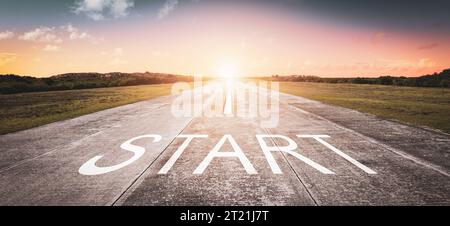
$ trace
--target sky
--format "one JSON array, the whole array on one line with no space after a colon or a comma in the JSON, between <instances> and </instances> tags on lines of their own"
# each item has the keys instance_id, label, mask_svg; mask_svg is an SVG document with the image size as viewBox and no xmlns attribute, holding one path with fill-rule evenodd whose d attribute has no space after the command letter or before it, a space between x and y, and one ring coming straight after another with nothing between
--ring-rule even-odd
<instances>
[{"instance_id":1,"label":"sky","mask_svg":"<svg viewBox=\"0 0 450 226\"><path fill-rule=\"evenodd\" d=\"M14 74L43 77L72 72L157 72L190 75L197 74L211 76L227 73L240 76L301 75L315 75L325 77L367 77L387 75L398 76L416 76L437 72L450 67L450 1L375 0L280 0L276 1L260 0L43 0L36 1L21 0L0 0L0 74Z\"/></svg>"}]
</instances>

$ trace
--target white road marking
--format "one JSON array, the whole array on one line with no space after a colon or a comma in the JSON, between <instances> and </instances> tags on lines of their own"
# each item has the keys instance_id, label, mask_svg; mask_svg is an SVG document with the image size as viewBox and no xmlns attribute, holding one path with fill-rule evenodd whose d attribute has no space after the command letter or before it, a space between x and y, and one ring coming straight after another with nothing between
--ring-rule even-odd
<instances>
[{"instance_id":1,"label":"white road marking","mask_svg":"<svg viewBox=\"0 0 450 226\"><path fill-rule=\"evenodd\" d=\"M180 135L176 137L179 138L187 138L183 143L176 151L166 163L160 170L158 173L159 174L167 174L167 173L172 167L190 143L194 138L206 138L209 136L207 135Z\"/></svg>"},{"instance_id":2,"label":"white road marking","mask_svg":"<svg viewBox=\"0 0 450 226\"><path fill-rule=\"evenodd\" d=\"M115 171L120 169L132 163L140 158L145 152L145 148L131 144L134 141L143 138L153 138L153 143L158 142L163 138L159 135L142 135L144 136L139 136L131 139L123 143L120 147L123 149L134 153L133 157L124 162L113 166L105 167L99 167L94 164L104 156L102 155L96 156L92 158L80 167L78 172L83 175L98 175L107 173Z\"/></svg>"},{"instance_id":3,"label":"white road marking","mask_svg":"<svg viewBox=\"0 0 450 226\"><path fill-rule=\"evenodd\" d=\"M304 114L310 114L310 113L303 110L298 107L294 106L293 106L290 104L288 105L290 109L292 109L296 111L298 111Z\"/></svg>"},{"instance_id":4,"label":"white road marking","mask_svg":"<svg viewBox=\"0 0 450 226\"><path fill-rule=\"evenodd\" d=\"M298 147L296 143L291 139L285 136L281 135L256 135L257 139L266 158L274 174L282 174L282 172L275 160L271 152L276 151L284 152L289 154L295 157L309 165L324 174L335 174L334 172L328 169L306 157L293 151ZM289 145L287 146L279 146L277 145L270 148L264 140L264 138L280 138L288 141Z\"/></svg>"},{"instance_id":5,"label":"white road marking","mask_svg":"<svg viewBox=\"0 0 450 226\"><path fill-rule=\"evenodd\" d=\"M377 174L376 172L364 165L359 162L346 154L333 146L322 139L320 138L328 138L331 136L325 135L297 135L297 137L302 138L312 138L314 139L328 148L333 151L337 154L356 166L361 169L365 172L369 174Z\"/></svg>"},{"instance_id":6,"label":"white road marking","mask_svg":"<svg viewBox=\"0 0 450 226\"><path fill-rule=\"evenodd\" d=\"M433 170L442 174L450 178L450 174L444 169L440 166L413 156L402 151L396 148L390 146L386 144L380 142L374 139L352 129L342 126L319 115L308 112L314 117L325 121L329 123L337 128L350 132L371 143L381 147L417 164ZM290 94L284 93L279 93L285 96L295 99L299 99L303 100L304 99ZM320 103L322 102L316 101L308 100L309 102Z\"/></svg>"},{"instance_id":7,"label":"white road marking","mask_svg":"<svg viewBox=\"0 0 450 226\"><path fill-rule=\"evenodd\" d=\"M208 166L214 157L235 157L239 158L239 159L244 167L244 168L248 174L257 174L257 172L249 160L245 155L242 150L231 135L227 134L222 137L222 138L209 153L196 169L195 168L194 174L202 174L204 171ZM226 140L228 140L233 148L235 150L231 152L220 152L220 148L222 147Z\"/></svg>"}]
</instances>

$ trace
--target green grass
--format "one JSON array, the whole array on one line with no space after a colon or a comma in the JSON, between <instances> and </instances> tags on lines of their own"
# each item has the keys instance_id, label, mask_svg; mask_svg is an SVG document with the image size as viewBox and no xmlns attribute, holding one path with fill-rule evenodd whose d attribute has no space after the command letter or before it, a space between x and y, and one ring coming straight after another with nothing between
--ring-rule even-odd
<instances>
[{"instance_id":1,"label":"green grass","mask_svg":"<svg viewBox=\"0 0 450 226\"><path fill-rule=\"evenodd\" d=\"M0 134L4 134L34 127L95 112L106 109L156 97L170 94L171 90L171 84L164 84L160 85L150 85L104 88L78 90L15 94L11 95L0 95Z\"/></svg>"},{"instance_id":2,"label":"green grass","mask_svg":"<svg viewBox=\"0 0 450 226\"><path fill-rule=\"evenodd\" d=\"M300 96L330 104L344 107L376 115L383 118L392 119L420 126L424 126L440 130L450 134L450 89L405 87L376 85L344 84L314 83L294 82L282 82L280 85L280 91Z\"/></svg>"},{"instance_id":3,"label":"green grass","mask_svg":"<svg viewBox=\"0 0 450 226\"><path fill-rule=\"evenodd\" d=\"M373 85L316 83L290 82L281 82L280 87L281 91L330 104L353 109L373 114L384 118L397 120L416 125L429 127L450 133L450 89L404 87ZM156 97L170 94L171 84L149 85L91 89L18 94L10 95L0 95L0 134L5 134L87 114L106 109Z\"/></svg>"}]
</instances>

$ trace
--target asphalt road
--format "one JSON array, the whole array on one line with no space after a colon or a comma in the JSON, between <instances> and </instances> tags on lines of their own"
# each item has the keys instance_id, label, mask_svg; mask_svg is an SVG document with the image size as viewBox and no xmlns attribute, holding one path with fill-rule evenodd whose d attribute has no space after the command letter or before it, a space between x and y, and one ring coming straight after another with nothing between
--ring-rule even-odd
<instances>
[{"instance_id":1,"label":"asphalt road","mask_svg":"<svg viewBox=\"0 0 450 226\"><path fill-rule=\"evenodd\" d=\"M228 113L221 117L198 116L176 117L171 114L171 106L178 96L167 96L107 110L19 132L0 136L0 205L450 205L450 136L429 130L380 119L374 116L286 94L279 94L279 114L278 125L272 128L264 128L261 124L265 117L236 117L239 103L249 104L247 99L234 94L225 99L221 111ZM100 156L95 164L97 171L91 167L80 168L95 156ZM141 137L124 146L125 141L145 135L159 135L161 140L151 137ZM262 137L264 144L272 151L264 152L256 135ZM211 98L211 93L205 92L199 96ZM272 96L266 92L259 91L264 96Z\"/></svg>"}]
</instances>

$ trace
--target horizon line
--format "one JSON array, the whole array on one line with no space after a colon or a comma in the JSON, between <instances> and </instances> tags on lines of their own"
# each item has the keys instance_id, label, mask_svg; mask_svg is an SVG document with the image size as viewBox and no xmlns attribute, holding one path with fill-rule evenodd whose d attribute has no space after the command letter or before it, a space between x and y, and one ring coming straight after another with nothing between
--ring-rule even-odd
<instances>
[{"instance_id":1,"label":"horizon line","mask_svg":"<svg viewBox=\"0 0 450 226\"><path fill-rule=\"evenodd\" d=\"M436 71L430 74L417 75L413 76L397 75L383 75L364 77L366 76L344 76L340 75L332 76L326 76L307 74L282 74L262 75L240 76L235 76L238 78L249 78L272 77L277 76L281 77L302 76L307 76L323 78L375 78L387 76L392 77L404 77L411 78L424 76L429 75L438 74L442 72L450 69L450 67L446 68L439 71ZM180 74L161 72L152 72L148 71L142 72L123 72L119 71L101 72L96 72L90 71L88 72L70 72L62 73L46 76L21 75L20 74L10 73L0 74L0 76L13 75L22 77L45 78L50 78L62 75L73 74L110 74L114 73L131 74L143 74L147 73L154 74L160 74L180 76L187 76L185 77L194 76L199 76L195 74ZM221 76L213 75L200 75L201 77L210 78L221 78Z\"/></svg>"}]
</instances>

